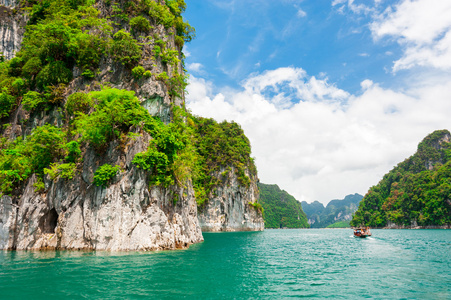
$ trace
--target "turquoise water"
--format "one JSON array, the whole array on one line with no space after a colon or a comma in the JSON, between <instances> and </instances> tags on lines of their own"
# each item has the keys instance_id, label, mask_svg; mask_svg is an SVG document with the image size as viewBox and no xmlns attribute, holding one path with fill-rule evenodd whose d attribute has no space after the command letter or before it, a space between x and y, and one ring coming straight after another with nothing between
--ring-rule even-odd
<instances>
[{"instance_id":1,"label":"turquoise water","mask_svg":"<svg viewBox=\"0 0 451 300\"><path fill-rule=\"evenodd\" d=\"M7 299L158 299L253 299L314 298L356 299L361 298L390 299L451 299L451 230L373 230L373 237L365 239L353 238L351 230L338 229L332 230L267 230L263 232L219 233L204 233L205 242L192 246L187 250L147 253L71 252L0 252L0 299Z\"/></svg>"}]
</instances>

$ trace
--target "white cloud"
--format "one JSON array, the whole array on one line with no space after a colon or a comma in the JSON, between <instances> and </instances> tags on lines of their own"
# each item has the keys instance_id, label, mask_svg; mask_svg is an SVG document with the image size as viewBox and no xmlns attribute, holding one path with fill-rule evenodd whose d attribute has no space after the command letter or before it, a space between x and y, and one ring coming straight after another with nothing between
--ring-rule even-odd
<instances>
[{"instance_id":1,"label":"white cloud","mask_svg":"<svg viewBox=\"0 0 451 300\"><path fill-rule=\"evenodd\" d=\"M273 103L281 107L289 107L293 105L293 102L304 101L323 101L327 100L334 101L341 101L347 97L348 93L335 87L327 82L327 79L317 79L313 76L308 78L305 71L300 68L285 67L270 71L266 71L259 75L255 75L249 78L242 83L246 92L258 94L265 96Z\"/></svg>"},{"instance_id":2,"label":"white cloud","mask_svg":"<svg viewBox=\"0 0 451 300\"><path fill-rule=\"evenodd\" d=\"M334 0L331 5L334 6L345 3L347 0Z\"/></svg>"},{"instance_id":3,"label":"white cloud","mask_svg":"<svg viewBox=\"0 0 451 300\"><path fill-rule=\"evenodd\" d=\"M191 54L188 49L188 47L186 44L183 48L183 53L185 56L187 58L191 56Z\"/></svg>"},{"instance_id":4,"label":"white cloud","mask_svg":"<svg viewBox=\"0 0 451 300\"><path fill-rule=\"evenodd\" d=\"M449 98L451 86L445 82L433 85L416 86L403 93L383 88L369 80L362 81L362 94L358 96L350 94L323 80L308 75L302 68L280 68L274 70L252 75L243 82L240 90L224 90L214 93L214 87L209 81L191 76L187 100L188 107L196 114L221 120L234 120L242 126L251 142L261 181L265 183L276 183L300 200L312 201L317 200L324 202L356 192L364 194L370 186L375 184L397 163L415 152L416 146L424 136L436 129L450 128L451 122L447 112L451 112L451 102Z\"/></svg>"},{"instance_id":5,"label":"white cloud","mask_svg":"<svg viewBox=\"0 0 451 300\"><path fill-rule=\"evenodd\" d=\"M385 49L380 53L371 52L371 57L376 58L385 55L394 57L393 71L423 66L428 68L406 72L397 77L390 74L397 83L403 82L403 88L398 90L384 88L383 84L364 78L360 79L361 90L353 95L330 83L325 72L314 76L308 75L303 69L292 67L280 68L250 75L242 81L239 89L217 89L212 83L201 78L202 64L192 64L187 67L196 73L191 78L188 88L187 105L196 114L221 120L234 120L241 124L251 142L261 181L267 183L276 183L300 200L318 200L323 202L357 192L364 194L370 186L375 184L395 165L415 152L417 144L429 133L437 129L451 129L451 102L448 97L451 93L451 17L451 1L427 0L405 0L395 1L332 0L333 10L343 13L345 9L359 26L351 29L354 34L370 29L376 42L384 38L399 44L400 48ZM232 78L241 77L244 67L239 62L230 67L220 69ZM289 24L278 32L289 34L300 19L295 19L293 25ZM282 50L275 48L265 63L276 57ZM368 53L363 52L357 55L368 57ZM372 19L372 24L361 24ZM260 67L260 61L252 69ZM222 57L219 50L216 57Z\"/></svg>"},{"instance_id":6,"label":"white cloud","mask_svg":"<svg viewBox=\"0 0 451 300\"><path fill-rule=\"evenodd\" d=\"M385 36L391 37L397 40L404 50L403 56L393 64L393 72L404 69L409 69L416 66L432 67L444 70L451 70L451 1L435 0L420 0L416 1L404 0L393 8L389 8L374 21L370 27L374 37L377 40Z\"/></svg>"},{"instance_id":7,"label":"white cloud","mask_svg":"<svg viewBox=\"0 0 451 300\"><path fill-rule=\"evenodd\" d=\"M191 63L187 65L187 69L190 71L196 72L200 72L203 68L203 65L199 63Z\"/></svg>"},{"instance_id":8,"label":"white cloud","mask_svg":"<svg viewBox=\"0 0 451 300\"><path fill-rule=\"evenodd\" d=\"M380 4L382 0L374 0L374 4L372 5L368 3L370 1L363 1L363 3L355 3L359 1L351 0L334 0L331 4L333 7L338 6L338 7L337 11L343 15L344 11L345 7L346 7L352 12L356 14L365 14L374 13Z\"/></svg>"},{"instance_id":9,"label":"white cloud","mask_svg":"<svg viewBox=\"0 0 451 300\"><path fill-rule=\"evenodd\" d=\"M303 10L299 8L297 14L298 17L303 18L301 17L306 17L307 15L307 13Z\"/></svg>"},{"instance_id":10,"label":"white cloud","mask_svg":"<svg viewBox=\"0 0 451 300\"><path fill-rule=\"evenodd\" d=\"M374 83L372 83L374 82L368 79L365 80L360 83L362 90L366 90L372 87Z\"/></svg>"}]
</instances>

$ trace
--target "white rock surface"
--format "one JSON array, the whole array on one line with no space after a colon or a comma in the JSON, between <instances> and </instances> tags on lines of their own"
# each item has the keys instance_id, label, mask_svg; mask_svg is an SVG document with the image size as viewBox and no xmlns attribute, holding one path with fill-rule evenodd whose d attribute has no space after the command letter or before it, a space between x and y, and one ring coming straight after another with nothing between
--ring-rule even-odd
<instances>
[{"instance_id":1,"label":"white rock surface","mask_svg":"<svg viewBox=\"0 0 451 300\"><path fill-rule=\"evenodd\" d=\"M25 16L15 13L13 9L16 5L16 1L10 0L0 0L0 53L2 53L7 60L13 58L16 52L19 51L23 36L24 32Z\"/></svg>"},{"instance_id":2,"label":"white rock surface","mask_svg":"<svg viewBox=\"0 0 451 300\"><path fill-rule=\"evenodd\" d=\"M144 171L136 168L131 162L135 154L146 150L151 137L143 132L140 137L128 140L124 148L116 141L111 142L105 153L99 154L91 148L84 148L83 163L77 166L77 172L73 180L60 179L53 181L45 177L45 192L36 193L33 185L36 181L35 175L31 176L26 183L11 196L1 196L0 201L0 249L34 250L43 249L84 249L117 251L128 250L156 250L185 248L191 244L203 241L193 189L189 182L186 187L171 186L167 188L148 186L149 179ZM64 94L65 100L72 92L99 90L101 85L92 82L109 82L110 87L135 91L143 106L153 115L157 115L167 123L172 119L171 105L182 106L184 98L171 98L164 83L153 78L134 79L129 70L107 57L100 62L99 72L91 82L81 77L80 70L75 67L73 71L74 78L68 85ZM258 190L254 182L249 189L237 185L236 179L231 179L232 187L218 187L219 196L215 197L200 219L206 230L263 230L263 220L256 210L248 205L249 201L255 201ZM11 125L1 132L3 137L13 139L19 136L26 137L33 129L46 123L61 127L64 123L64 117L57 109L31 114L19 106L10 116L8 121ZM22 39L25 16L15 14L12 8L17 1L0 0L0 49L9 60L18 50ZM92 184L95 169L106 163L121 166L122 170L106 189ZM171 70L159 60L150 60L153 43L146 43L143 47L143 58L139 64L156 75L166 70L170 74ZM151 35L156 34L165 40L170 46L175 47L173 35L161 25L156 25ZM102 2L97 2L96 6L103 16L111 14ZM182 73L182 64L176 66ZM178 201L173 203L176 194Z\"/></svg>"},{"instance_id":3,"label":"white rock surface","mask_svg":"<svg viewBox=\"0 0 451 300\"><path fill-rule=\"evenodd\" d=\"M154 187L149 191L145 173L129 163L123 172L116 176L116 180L107 188L98 187L84 181L82 174L87 178L92 178L92 163L95 152L85 154L85 164L77 177L70 181L60 179L54 182L46 178L46 194L35 194L33 184L36 180L34 176L30 178L23 194L16 204L10 196L3 196L0 201L0 249L36 250L41 249L85 249L118 251L123 250L158 250L183 248L203 240L197 217L197 210L192 187L180 188L175 186L167 188ZM134 147L131 147L131 153L135 153L145 145L136 141ZM176 193L179 199L174 206L173 200ZM114 158L114 151L106 153Z\"/></svg>"},{"instance_id":4,"label":"white rock surface","mask_svg":"<svg viewBox=\"0 0 451 300\"><path fill-rule=\"evenodd\" d=\"M258 198L258 188L256 182L256 178L252 179L249 187L242 186L238 181L232 167L232 171L228 173L226 180L219 186L215 190L205 206L199 213L199 220L202 231L210 231L214 232L223 231L260 231L264 229L264 221L261 213L248 203L254 203ZM217 173L219 175L224 169Z\"/></svg>"}]
</instances>

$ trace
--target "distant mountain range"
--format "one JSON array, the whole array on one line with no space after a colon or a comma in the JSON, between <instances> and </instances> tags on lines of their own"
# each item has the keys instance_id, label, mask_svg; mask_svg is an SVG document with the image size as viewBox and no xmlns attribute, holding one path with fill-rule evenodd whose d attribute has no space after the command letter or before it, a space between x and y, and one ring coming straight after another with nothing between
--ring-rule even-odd
<instances>
[{"instance_id":1,"label":"distant mountain range","mask_svg":"<svg viewBox=\"0 0 451 300\"><path fill-rule=\"evenodd\" d=\"M300 202L296 200L293 196L282 190L275 184L268 184L258 183L260 193L259 202L262 206L264 210L263 216L265 223L265 228L308 228L309 226L306 215L303 210Z\"/></svg>"},{"instance_id":2,"label":"distant mountain range","mask_svg":"<svg viewBox=\"0 0 451 300\"><path fill-rule=\"evenodd\" d=\"M353 213L356 211L363 196L358 194L350 195L341 200L332 200L325 208L322 203L315 201L310 204L304 201L302 203L298 201L291 195L285 191L280 189L277 184L268 184L258 183L260 193L259 202L262 206L264 210L264 214L265 228L306 228L345 227L350 227L349 223L352 218Z\"/></svg>"},{"instance_id":3,"label":"distant mountain range","mask_svg":"<svg viewBox=\"0 0 451 300\"><path fill-rule=\"evenodd\" d=\"M306 214L311 228L341 227L350 227L349 223L352 218L353 213L356 211L363 196L356 193L356 194L347 196L341 200L333 200L328 203L326 207L321 203L317 201L309 204L305 201L301 202L303 210Z\"/></svg>"}]
</instances>

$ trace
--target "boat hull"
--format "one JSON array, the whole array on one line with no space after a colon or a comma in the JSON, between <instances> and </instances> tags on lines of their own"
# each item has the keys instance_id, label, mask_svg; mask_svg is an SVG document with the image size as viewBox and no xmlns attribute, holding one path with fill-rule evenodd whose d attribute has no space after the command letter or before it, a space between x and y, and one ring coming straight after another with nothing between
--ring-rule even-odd
<instances>
[{"instance_id":1,"label":"boat hull","mask_svg":"<svg viewBox=\"0 0 451 300\"><path fill-rule=\"evenodd\" d=\"M370 235L362 234L354 234L354 237L365 238L371 236L371 233Z\"/></svg>"},{"instance_id":2,"label":"boat hull","mask_svg":"<svg viewBox=\"0 0 451 300\"><path fill-rule=\"evenodd\" d=\"M365 228L358 228L354 230L354 237L365 238L370 236L373 234L370 231L369 227Z\"/></svg>"}]
</instances>

